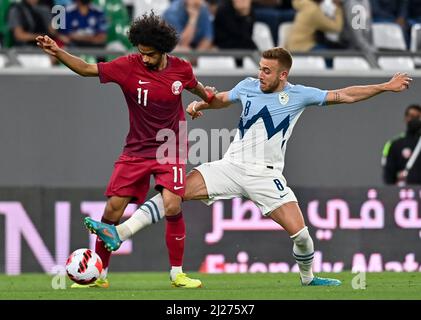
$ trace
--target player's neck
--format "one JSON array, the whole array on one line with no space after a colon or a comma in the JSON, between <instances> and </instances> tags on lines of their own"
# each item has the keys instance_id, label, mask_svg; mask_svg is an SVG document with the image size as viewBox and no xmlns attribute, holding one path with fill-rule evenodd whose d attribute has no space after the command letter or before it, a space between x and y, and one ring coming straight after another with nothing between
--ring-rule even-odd
<instances>
[{"instance_id":1,"label":"player's neck","mask_svg":"<svg viewBox=\"0 0 421 320\"><path fill-rule=\"evenodd\" d=\"M279 85L275 91L276 92L280 92L284 91L284 90L287 85L288 81L286 79L285 81L281 81Z\"/></svg>"},{"instance_id":2,"label":"player's neck","mask_svg":"<svg viewBox=\"0 0 421 320\"><path fill-rule=\"evenodd\" d=\"M158 67L158 71L162 71L163 70L167 67L168 63L168 58L167 54L163 54L160 65Z\"/></svg>"}]
</instances>

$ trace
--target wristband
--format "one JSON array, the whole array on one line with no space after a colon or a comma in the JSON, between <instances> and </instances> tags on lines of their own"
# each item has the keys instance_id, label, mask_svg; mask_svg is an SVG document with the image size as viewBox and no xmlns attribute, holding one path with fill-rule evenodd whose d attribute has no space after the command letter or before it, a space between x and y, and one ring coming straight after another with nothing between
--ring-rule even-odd
<instances>
[{"instance_id":1,"label":"wristband","mask_svg":"<svg viewBox=\"0 0 421 320\"><path fill-rule=\"evenodd\" d=\"M212 101L215 97L215 93L214 92L206 91L207 98L207 102L208 104L212 102Z\"/></svg>"}]
</instances>

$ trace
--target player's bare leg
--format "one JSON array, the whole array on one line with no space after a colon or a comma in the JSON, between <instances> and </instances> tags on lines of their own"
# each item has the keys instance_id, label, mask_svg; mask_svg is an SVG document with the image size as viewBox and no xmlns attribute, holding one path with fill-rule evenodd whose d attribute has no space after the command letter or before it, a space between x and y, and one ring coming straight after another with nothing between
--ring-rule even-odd
<instances>
[{"instance_id":1,"label":"player's bare leg","mask_svg":"<svg viewBox=\"0 0 421 320\"><path fill-rule=\"evenodd\" d=\"M107 201L103 216L101 222L111 225L118 225L119 222L127 206L131 202L132 197L127 197L111 196ZM102 254L106 260L105 266L104 268L108 267L109 260L112 249L105 243L100 239L101 235L99 234L97 239L96 246L96 252L101 251L100 257L103 259ZM106 237L115 238L113 234L108 233L104 230ZM89 229L95 233L96 233L94 229ZM104 259L103 264L104 266Z\"/></svg>"},{"instance_id":2,"label":"player's bare leg","mask_svg":"<svg viewBox=\"0 0 421 320\"><path fill-rule=\"evenodd\" d=\"M118 222L121 218L127 206L130 202L132 198L133 197L125 197L113 196L108 199L104 212L103 217L103 218L114 223L118 223Z\"/></svg>"},{"instance_id":3,"label":"player's bare leg","mask_svg":"<svg viewBox=\"0 0 421 320\"><path fill-rule=\"evenodd\" d=\"M198 200L207 199L208 197L208 193L206 185L203 177L201 173L197 170L192 170L186 177L186 190L184 195L183 198L184 201L194 200Z\"/></svg>"},{"instance_id":4,"label":"player's bare leg","mask_svg":"<svg viewBox=\"0 0 421 320\"><path fill-rule=\"evenodd\" d=\"M311 237L305 224L303 216L297 202L289 202L274 210L270 215L271 218L285 229L294 243L293 248L293 255L299 267L302 285L329 286L337 286L341 284L340 280L315 277L312 271L312 267L314 255L314 245Z\"/></svg>"},{"instance_id":5,"label":"player's bare leg","mask_svg":"<svg viewBox=\"0 0 421 320\"><path fill-rule=\"evenodd\" d=\"M107 278L107 273L111 254L111 250L102 239L103 236L107 237L116 238L116 236L111 233L105 228L98 230L91 225L95 222L89 217L85 218L85 223L89 230L95 233L98 233L95 246L95 251L100 257L102 261L103 266L103 270L99 279L90 285L81 285L73 284L71 288L75 288L98 287L107 288L109 285ZM125 197L113 196L108 199L101 222L113 226L117 224L121 218L127 206L130 202L132 198L130 197Z\"/></svg>"},{"instance_id":6,"label":"player's bare leg","mask_svg":"<svg viewBox=\"0 0 421 320\"><path fill-rule=\"evenodd\" d=\"M130 197L126 197L112 196L107 201L103 216L101 221L105 223L113 225L117 225L121 218L127 206L130 202L132 198ZM106 278L106 274L108 269L111 253L102 240L98 236L97 238L95 248L95 252L99 255L101 259L103 264L103 268L105 271L101 278Z\"/></svg>"},{"instance_id":7,"label":"player's bare leg","mask_svg":"<svg viewBox=\"0 0 421 320\"><path fill-rule=\"evenodd\" d=\"M121 245L121 241L115 231L115 225L117 225L123 214L127 206L130 202L132 198L130 197L126 197L112 196L107 201L103 216L100 223L90 218L89 217L85 218L85 224L88 229L93 233L97 234L98 238L103 241L96 241L102 244L104 248L108 251L114 251ZM109 225L114 227L112 230L104 227Z\"/></svg>"},{"instance_id":8,"label":"player's bare leg","mask_svg":"<svg viewBox=\"0 0 421 320\"><path fill-rule=\"evenodd\" d=\"M289 202L284 204L275 210L270 214L270 218L276 222L284 228L290 236L292 236L297 233L305 227L305 222L301 210L296 202Z\"/></svg>"},{"instance_id":9,"label":"player's bare leg","mask_svg":"<svg viewBox=\"0 0 421 320\"><path fill-rule=\"evenodd\" d=\"M89 218L85 218L85 223L90 230L97 233L99 237L103 240L107 248L114 251L120 247L121 243L129 238L137 232L146 227L161 220L165 217L167 222L166 235L166 240L169 253L170 263L172 267L171 274L173 285L178 274L182 274L179 282L183 283L188 282L186 287L201 287L200 280L188 279L182 272L182 261L184 250L185 228L184 222L181 211L181 197L164 188L163 191L147 201L138 208L128 220L117 226L107 223L103 223L95 221ZM186 187L184 200L199 199L207 198L207 193L205 183L201 175L198 171L194 170L186 177L185 189ZM112 215L107 218L117 217ZM194 280L194 282L189 281Z\"/></svg>"},{"instance_id":10,"label":"player's bare leg","mask_svg":"<svg viewBox=\"0 0 421 320\"><path fill-rule=\"evenodd\" d=\"M104 239L104 241L109 242L109 248L113 251L117 250L121 243L131 237L136 233L149 225L157 223L167 215L169 216L177 214L181 211L181 203L177 195L175 195L168 190L164 188L165 196L160 193L148 200L137 209L130 218L123 223L110 230L110 232L116 232L118 236L118 241ZM204 199L208 198L207 188L204 179L198 170L192 170L186 177L184 201ZM166 202L164 204L164 197L166 198Z\"/></svg>"}]
</instances>

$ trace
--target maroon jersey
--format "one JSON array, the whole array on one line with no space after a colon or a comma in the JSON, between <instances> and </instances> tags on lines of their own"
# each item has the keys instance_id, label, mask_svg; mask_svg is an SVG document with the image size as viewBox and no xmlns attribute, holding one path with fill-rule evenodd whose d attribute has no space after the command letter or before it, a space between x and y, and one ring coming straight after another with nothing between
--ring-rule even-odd
<instances>
[{"instance_id":1,"label":"maroon jersey","mask_svg":"<svg viewBox=\"0 0 421 320\"><path fill-rule=\"evenodd\" d=\"M186 134L179 134L179 121L185 121L184 109L182 105L181 93L184 88L190 89L196 87L197 82L190 63L177 57L168 55L167 67L162 70L151 70L145 67L140 54L132 54L104 63L98 63L99 78L101 83L115 82L119 85L124 94L129 110L130 127L123 153L127 155L146 158L157 158L156 152L160 145L167 141L157 141L157 133L162 129L170 129L175 133L177 141L172 141L172 143L187 145L187 139ZM179 141L180 137L186 141Z\"/></svg>"}]
</instances>

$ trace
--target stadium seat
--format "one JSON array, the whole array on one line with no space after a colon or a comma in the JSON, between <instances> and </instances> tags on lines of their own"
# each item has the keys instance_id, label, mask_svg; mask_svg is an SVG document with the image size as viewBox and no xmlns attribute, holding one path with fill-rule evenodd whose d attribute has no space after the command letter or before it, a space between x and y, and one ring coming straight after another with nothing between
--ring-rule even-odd
<instances>
[{"instance_id":1,"label":"stadium seat","mask_svg":"<svg viewBox=\"0 0 421 320\"><path fill-rule=\"evenodd\" d=\"M410 50L411 52L415 52L421 50L421 24L414 24L411 29L411 37Z\"/></svg>"},{"instance_id":2,"label":"stadium seat","mask_svg":"<svg viewBox=\"0 0 421 320\"><path fill-rule=\"evenodd\" d=\"M134 7L133 12L134 18L138 17L145 13L145 12L149 12L150 10L154 10L155 13L159 15L163 14L164 11L168 8L170 4L170 0L136 0L132 2Z\"/></svg>"},{"instance_id":3,"label":"stadium seat","mask_svg":"<svg viewBox=\"0 0 421 320\"><path fill-rule=\"evenodd\" d=\"M49 57L43 54L19 54L21 55L17 55L17 59L21 65L22 67L39 68L50 68L52 65L51 61Z\"/></svg>"},{"instance_id":4,"label":"stadium seat","mask_svg":"<svg viewBox=\"0 0 421 320\"><path fill-rule=\"evenodd\" d=\"M265 23L261 22L255 22L253 26L252 40L253 40L257 47L259 51L264 51L266 50L274 47L274 45L271 33L269 26Z\"/></svg>"},{"instance_id":5,"label":"stadium seat","mask_svg":"<svg viewBox=\"0 0 421 320\"><path fill-rule=\"evenodd\" d=\"M415 65L413 60L409 57L379 57L378 62L379 65L381 69L386 70L396 71L409 70L413 70L415 69Z\"/></svg>"},{"instance_id":6,"label":"stadium seat","mask_svg":"<svg viewBox=\"0 0 421 320\"><path fill-rule=\"evenodd\" d=\"M281 47L285 47L286 41L291 28L292 24L291 22L287 22L279 25L278 32L278 45Z\"/></svg>"},{"instance_id":7,"label":"stadium seat","mask_svg":"<svg viewBox=\"0 0 421 320\"><path fill-rule=\"evenodd\" d=\"M198 57L197 63L197 67L198 69L207 70L217 70L236 69L235 59L232 57L228 57L222 56L218 57L202 56L203 57Z\"/></svg>"},{"instance_id":8,"label":"stadium seat","mask_svg":"<svg viewBox=\"0 0 421 320\"><path fill-rule=\"evenodd\" d=\"M338 70L370 70L370 66L369 64L364 58L360 57L334 57L333 62L333 69Z\"/></svg>"},{"instance_id":9,"label":"stadium seat","mask_svg":"<svg viewBox=\"0 0 421 320\"><path fill-rule=\"evenodd\" d=\"M325 70L326 68L326 63L324 59L325 58L313 56L295 56L293 60L293 64L292 66L293 70Z\"/></svg>"},{"instance_id":10,"label":"stadium seat","mask_svg":"<svg viewBox=\"0 0 421 320\"><path fill-rule=\"evenodd\" d=\"M4 55L0 55L0 68L4 68L6 65L7 59Z\"/></svg>"},{"instance_id":11,"label":"stadium seat","mask_svg":"<svg viewBox=\"0 0 421 320\"><path fill-rule=\"evenodd\" d=\"M413 24L411 28L410 41L410 51L412 52L416 52L421 51L421 23L416 23L418 24ZM421 57L415 56L417 57L413 57L413 60L416 68L421 68Z\"/></svg>"},{"instance_id":12,"label":"stadium seat","mask_svg":"<svg viewBox=\"0 0 421 320\"><path fill-rule=\"evenodd\" d=\"M401 28L398 24L392 23L373 23L373 40L374 44L377 49L398 50L407 50L403 32Z\"/></svg>"},{"instance_id":13,"label":"stadium seat","mask_svg":"<svg viewBox=\"0 0 421 320\"><path fill-rule=\"evenodd\" d=\"M249 57L244 57L243 62L243 68L249 70L253 70L257 72L258 67L256 63Z\"/></svg>"}]
</instances>

